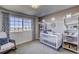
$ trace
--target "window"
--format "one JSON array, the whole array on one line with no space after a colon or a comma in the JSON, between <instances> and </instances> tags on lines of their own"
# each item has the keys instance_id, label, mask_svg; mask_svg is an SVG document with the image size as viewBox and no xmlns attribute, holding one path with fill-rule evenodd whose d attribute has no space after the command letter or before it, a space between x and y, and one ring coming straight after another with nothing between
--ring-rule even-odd
<instances>
[{"instance_id":1,"label":"window","mask_svg":"<svg viewBox=\"0 0 79 59\"><path fill-rule=\"evenodd\" d=\"M31 30L31 24L32 26L31 22L32 23L30 19L26 19L26 17L23 21L23 29L24 31L28 30L26 31Z\"/></svg>"},{"instance_id":2,"label":"window","mask_svg":"<svg viewBox=\"0 0 79 59\"><path fill-rule=\"evenodd\" d=\"M10 32L17 32L28 31L32 29L31 26L32 28L31 23L32 25L31 19L26 18L22 17L12 16L10 16Z\"/></svg>"}]
</instances>

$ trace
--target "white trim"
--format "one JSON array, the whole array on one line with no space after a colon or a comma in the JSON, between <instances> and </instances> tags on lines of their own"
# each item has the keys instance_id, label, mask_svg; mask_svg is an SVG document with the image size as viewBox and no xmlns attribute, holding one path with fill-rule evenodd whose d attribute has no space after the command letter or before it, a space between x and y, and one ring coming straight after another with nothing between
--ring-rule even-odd
<instances>
[{"instance_id":1,"label":"white trim","mask_svg":"<svg viewBox=\"0 0 79 59\"><path fill-rule=\"evenodd\" d=\"M28 41L25 41L17 43L16 42L16 46L20 45L24 43L31 42L32 40Z\"/></svg>"}]
</instances>

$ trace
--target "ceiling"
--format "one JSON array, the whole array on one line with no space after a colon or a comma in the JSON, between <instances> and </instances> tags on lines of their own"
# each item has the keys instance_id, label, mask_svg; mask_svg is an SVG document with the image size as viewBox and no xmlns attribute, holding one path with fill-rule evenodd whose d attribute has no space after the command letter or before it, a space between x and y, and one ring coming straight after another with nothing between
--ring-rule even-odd
<instances>
[{"instance_id":1,"label":"ceiling","mask_svg":"<svg viewBox=\"0 0 79 59\"><path fill-rule=\"evenodd\" d=\"M74 5L40 5L39 8L35 9L32 8L31 5L1 5L0 7L2 7L9 10L16 11L30 15L37 16L39 17L47 15L53 13L63 10L69 8L74 7Z\"/></svg>"}]
</instances>

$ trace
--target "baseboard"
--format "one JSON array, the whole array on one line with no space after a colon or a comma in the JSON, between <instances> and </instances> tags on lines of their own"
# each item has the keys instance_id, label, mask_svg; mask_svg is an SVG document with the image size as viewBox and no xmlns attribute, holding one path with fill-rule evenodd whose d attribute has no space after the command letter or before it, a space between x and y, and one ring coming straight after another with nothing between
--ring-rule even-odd
<instances>
[{"instance_id":1,"label":"baseboard","mask_svg":"<svg viewBox=\"0 0 79 59\"><path fill-rule=\"evenodd\" d=\"M33 41L33 40L29 41L26 42L24 41L25 42L16 43L16 46L19 46L26 43Z\"/></svg>"},{"instance_id":2,"label":"baseboard","mask_svg":"<svg viewBox=\"0 0 79 59\"><path fill-rule=\"evenodd\" d=\"M34 39L37 40L41 40L39 39Z\"/></svg>"},{"instance_id":3,"label":"baseboard","mask_svg":"<svg viewBox=\"0 0 79 59\"><path fill-rule=\"evenodd\" d=\"M21 43L16 43L16 46L18 46L27 42L19 42Z\"/></svg>"}]
</instances>

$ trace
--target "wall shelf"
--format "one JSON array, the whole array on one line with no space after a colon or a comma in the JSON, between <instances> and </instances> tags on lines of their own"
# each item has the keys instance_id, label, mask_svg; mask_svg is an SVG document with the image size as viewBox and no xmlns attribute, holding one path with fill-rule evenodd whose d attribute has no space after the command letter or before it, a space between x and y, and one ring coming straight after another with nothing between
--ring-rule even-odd
<instances>
[{"instance_id":1,"label":"wall shelf","mask_svg":"<svg viewBox=\"0 0 79 59\"><path fill-rule=\"evenodd\" d=\"M79 27L78 23L79 17L74 17L76 16L66 19L68 18L65 18L65 21L66 30L63 34L63 48L74 52L79 53L79 36L78 29L79 31L78 27ZM66 22L67 19L69 21ZM71 22L72 20L73 22L72 24ZM75 30L73 29L76 28ZM70 21L70 24L69 22Z\"/></svg>"},{"instance_id":2,"label":"wall shelf","mask_svg":"<svg viewBox=\"0 0 79 59\"><path fill-rule=\"evenodd\" d=\"M77 53L79 52L70 48L62 47L65 49L72 51L76 53Z\"/></svg>"}]
</instances>

